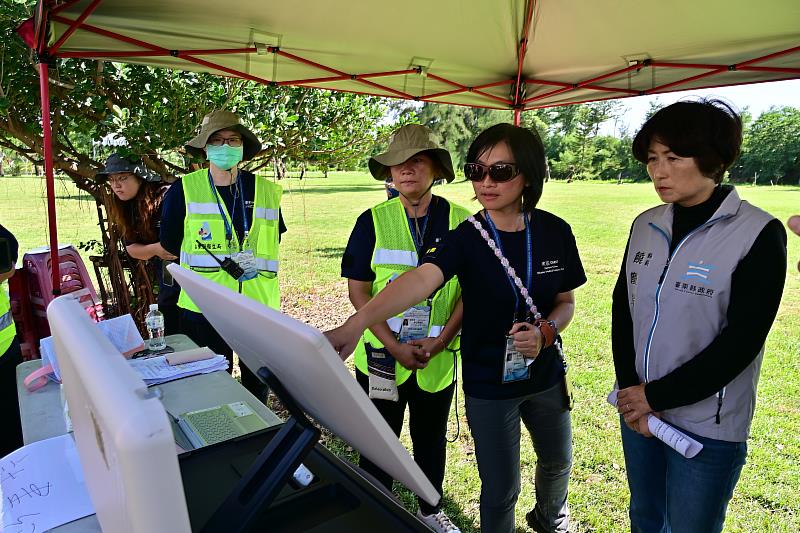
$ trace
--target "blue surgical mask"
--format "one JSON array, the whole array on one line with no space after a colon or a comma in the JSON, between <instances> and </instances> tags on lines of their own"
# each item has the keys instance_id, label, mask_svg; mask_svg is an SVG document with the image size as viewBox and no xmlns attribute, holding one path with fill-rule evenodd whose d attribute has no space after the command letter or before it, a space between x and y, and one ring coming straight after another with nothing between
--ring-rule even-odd
<instances>
[{"instance_id":1,"label":"blue surgical mask","mask_svg":"<svg viewBox=\"0 0 800 533\"><path fill-rule=\"evenodd\" d=\"M243 160L243 146L237 147L232 147L227 144L223 144L219 146L209 145L206 146L207 160L223 170L228 170Z\"/></svg>"}]
</instances>

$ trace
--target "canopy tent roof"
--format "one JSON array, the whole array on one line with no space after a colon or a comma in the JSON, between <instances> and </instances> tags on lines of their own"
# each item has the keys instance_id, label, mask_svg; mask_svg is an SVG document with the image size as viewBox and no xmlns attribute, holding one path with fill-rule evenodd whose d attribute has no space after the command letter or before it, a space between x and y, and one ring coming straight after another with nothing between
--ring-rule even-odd
<instances>
[{"instance_id":1,"label":"canopy tent roof","mask_svg":"<svg viewBox=\"0 0 800 533\"><path fill-rule=\"evenodd\" d=\"M400 2L300 0L237 0L228 4L219 0L39 0L32 28L23 24L19 32L39 55L42 117L49 117L49 59L53 57L96 58L234 76L269 84L304 86L432 102L515 110L515 123L525 109L706 87L800 78L800 2L796 0L669 0L404 0ZM43 120L43 140L51 250L57 247L50 120ZM52 268L54 294L60 293L59 268Z\"/></svg>"},{"instance_id":2,"label":"canopy tent roof","mask_svg":"<svg viewBox=\"0 0 800 533\"><path fill-rule=\"evenodd\" d=\"M433 102L504 109L523 109L696 88L800 78L800 1L702 0L613 0L599 1L571 0L405 0L401 2L296 0L284 1L238 0L229 4L215 0L77 0L58 2L41 0L39 20L49 5L50 30L46 44L41 23L38 28L39 41L59 57L90 57L241 77L265 83L305 86Z\"/></svg>"}]
</instances>

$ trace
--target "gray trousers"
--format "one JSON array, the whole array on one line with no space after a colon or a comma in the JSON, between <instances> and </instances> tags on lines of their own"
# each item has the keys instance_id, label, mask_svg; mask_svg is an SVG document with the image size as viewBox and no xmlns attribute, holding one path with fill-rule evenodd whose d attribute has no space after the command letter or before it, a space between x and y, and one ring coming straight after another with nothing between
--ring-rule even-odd
<instances>
[{"instance_id":1,"label":"gray trousers","mask_svg":"<svg viewBox=\"0 0 800 533\"><path fill-rule=\"evenodd\" d=\"M466 396L465 402L467 418L474 441L481 484L480 508L481 530L486 533L513 533L515 529L515 507L520 490L520 418L530 434L537 457L535 480L536 504L533 511L536 521L549 531L566 532L568 526L567 487L572 464L572 441L570 413L565 402L561 383L547 390L522 397L504 400L487 400Z\"/></svg>"}]
</instances>

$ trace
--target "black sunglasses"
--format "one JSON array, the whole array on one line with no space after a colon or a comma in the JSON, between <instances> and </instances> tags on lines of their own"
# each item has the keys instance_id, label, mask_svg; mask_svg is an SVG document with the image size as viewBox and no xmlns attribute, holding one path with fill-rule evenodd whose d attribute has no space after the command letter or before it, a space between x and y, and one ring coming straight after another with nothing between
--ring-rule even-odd
<instances>
[{"instance_id":1,"label":"black sunglasses","mask_svg":"<svg viewBox=\"0 0 800 533\"><path fill-rule=\"evenodd\" d=\"M482 181L487 171L492 181L498 182L505 182L511 180L519 174L519 170L516 165L508 163L497 163L490 165L485 165L478 163L466 163L464 166L464 172L467 179L471 181Z\"/></svg>"}]
</instances>

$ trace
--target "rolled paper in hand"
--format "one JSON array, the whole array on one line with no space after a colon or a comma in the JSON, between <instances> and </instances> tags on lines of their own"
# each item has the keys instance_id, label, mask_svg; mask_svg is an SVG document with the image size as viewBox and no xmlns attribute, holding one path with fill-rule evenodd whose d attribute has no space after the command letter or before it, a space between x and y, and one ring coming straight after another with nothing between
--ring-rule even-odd
<instances>
[{"instance_id":1,"label":"rolled paper in hand","mask_svg":"<svg viewBox=\"0 0 800 533\"><path fill-rule=\"evenodd\" d=\"M690 437L666 422L651 414L647 415L648 428L653 435L683 456L687 458L693 458L702 450L703 446L700 442ZM613 389L607 398L608 403L615 407L617 406L617 397L618 389Z\"/></svg>"},{"instance_id":2,"label":"rolled paper in hand","mask_svg":"<svg viewBox=\"0 0 800 533\"><path fill-rule=\"evenodd\" d=\"M165 358L168 364L173 366L190 362L199 361L209 359L215 356L215 354L209 347L202 347L198 348L192 349L167 354Z\"/></svg>"}]
</instances>

